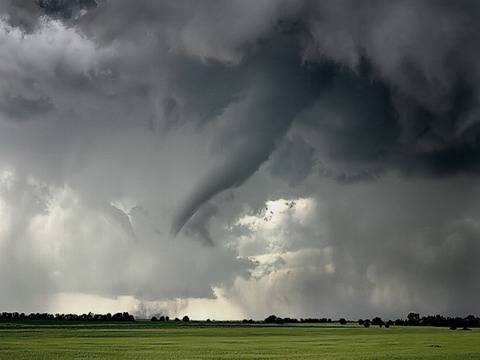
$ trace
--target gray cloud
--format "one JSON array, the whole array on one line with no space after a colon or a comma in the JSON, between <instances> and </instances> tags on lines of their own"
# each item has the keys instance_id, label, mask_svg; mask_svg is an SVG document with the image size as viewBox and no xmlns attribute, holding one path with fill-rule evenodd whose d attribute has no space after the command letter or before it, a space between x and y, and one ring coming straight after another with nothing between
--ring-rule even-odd
<instances>
[{"instance_id":1,"label":"gray cloud","mask_svg":"<svg viewBox=\"0 0 480 360\"><path fill-rule=\"evenodd\" d=\"M208 228L208 225L211 220L218 212L218 208L210 204L206 204L200 208L189 222L188 226L186 229L187 234L198 237L202 241L206 244L213 246L214 242Z\"/></svg>"},{"instance_id":2,"label":"gray cloud","mask_svg":"<svg viewBox=\"0 0 480 360\"><path fill-rule=\"evenodd\" d=\"M295 134L291 139L285 138L277 149L272 155L272 157L269 163L271 174L277 176L285 178L291 186L296 186L306 178L311 172L315 164L315 149L310 145L301 137Z\"/></svg>"},{"instance_id":3,"label":"gray cloud","mask_svg":"<svg viewBox=\"0 0 480 360\"><path fill-rule=\"evenodd\" d=\"M3 104L0 104L1 111L7 119L8 118L14 119L19 121L30 120L40 115L40 116L53 110L54 106L50 99L46 98L30 99L19 96L4 96L2 100Z\"/></svg>"},{"instance_id":4,"label":"gray cloud","mask_svg":"<svg viewBox=\"0 0 480 360\"><path fill-rule=\"evenodd\" d=\"M413 308L427 309L432 299L442 297L437 311L473 311L478 287L466 278L477 273L467 255L479 253L476 208L470 201L477 195L478 151L478 22L480 8L475 1L289 1L205 1L47 0L43 1L5 1L0 4L0 169L15 181L2 183L0 215L9 218L0 234L1 269L11 268L15 274L1 277L0 305L46 303L58 292L81 292L106 296L131 295L146 300L215 296L213 288L219 287L247 313L262 316L272 297L279 311L313 315L316 311L358 313L381 312L391 314ZM263 230L238 225L239 219L260 213L269 200L310 199L319 209L281 215L282 222L268 230L280 243L269 243ZM15 255L31 242L36 244L20 264ZM254 309L251 300L260 296L268 300L263 308ZM267 255L275 258L258 263L256 258ZM315 219L300 220L307 213ZM42 280L28 277L35 272Z\"/></svg>"}]
</instances>

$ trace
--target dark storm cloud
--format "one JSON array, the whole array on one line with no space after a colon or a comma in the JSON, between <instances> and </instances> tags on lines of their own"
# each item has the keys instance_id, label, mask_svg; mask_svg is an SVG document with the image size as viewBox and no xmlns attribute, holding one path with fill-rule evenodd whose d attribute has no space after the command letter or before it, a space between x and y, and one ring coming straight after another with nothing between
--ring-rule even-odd
<instances>
[{"instance_id":1,"label":"dark storm cloud","mask_svg":"<svg viewBox=\"0 0 480 360\"><path fill-rule=\"evenodd\" d=\"M28 99L21 96L11 96L5 95L1 100L0 107L0 111L7 117L15 120L20 121L30 120L38 116L53 110L54 106L49 98Z\"/></svg>"},{"instance_id":2,"label":"dark storm cloud","mask_svg":"<svg viewBox=\"0 0 480 360\"><path fill-rule=\"evenodd\" d=\"M288 27L292 30L287 36L281 17L273 29L253 50L258 56L262 70L280 81L267 91L277 97L274 102L254 104L254 112L262 114L263 123L285 123L283 129L271 125L267 138L274 140L283 135L292 123L304 128L311 145L323 148L318 159L327 161L338 179L348 182L373 178L386 171L395 169L410 175L448 176L463 173L476 173L478 164L476 113L478 108L477 65L470 59L478 57L472 30L479 9L467 1L463 6L448 3L400 1L387 4L383 2L369 1L361 4L347 1L337 2L326 1L318 3L304 3L304 8L287 16L286 24L303 24ZM234 136L244 136L256 144L246 143L242 149L241 165L236 161L234 152L230 162L232 169L223 168L205 181L180 212L173 230L178 229L199 206L220 191L243 183L268 157L276 143L264 147L252 157L247 156L255 147L266 143L265 138L257 136L256 125L248 124L247 132L236 132ZM269 45L286 36L293 37L294 41L280 45L303 57L303 61L291 61L282 66L285 55L274 58L261 55ZM327 68L331 75L329 79L318 77L312 68ZM253 66L248 62L250 56L247 51L238 66L239 70ZM253 82L258 91L262 91L262 80ZM280 99L282 91L290 96L286 103ZM303 101L299 107L291 106L299 96ZM308 73L303 80L294 76L299 72ZM293 75L288 81L281 80L288 73ZM247 109L241 116L252 119ZM318 85L305 89L311 81ZM279 112L268 116L272 108ZM295 43L307 45L299 48Z\"/></svg>"},{"instance_id":3,"label":"dark storm cloud","mask_svg":"<svg viewBox=\"0 0 480 360\"><path fill-rule=\"evenodd\" d=\"M28 32L32 32L37 27L42 16L47 15L54 18L62 19L66 21L73 20L81 14L81 11L86 11L94 8L97 4L95 0L4 0L0 5L0 13L7 15L7 21L14 26L17 26Z\"/></svg>"},{"instance_id":4,"label":"dark storm cloud","mask_svg":"<svg viewBox=\"0 0 480 360\"><path fill-rule=\"evenodd\" d=\"M248 5L239 2L213 3L146 1L56 1L38 1L37 6L48 16L71 18L71 11L85 10L74 23L88 36L102 44L117 41L129 42L144 37L160 48L174 50L174 56L166 55L170 92L155 100L163 113L163 125L150 121L151 129L170 129L173 123L182 122L181 110L188 111L201 127L217 118L230 118L225 130L218 132L220 150L226 153L225 160L211 175L204 178L178 211L171 230L176 233L203 204L220 192L243 183L265 162L293 123L304 128L311 145L322 150L317 159L328 164L328 173L338 173L338 179L361 179L391 169L398 169L407 174L444 175L477 172L477 129L475 117L478 107L477 79L479 72L476 62L475 30L479 7L468 0L459 3L403 0L388 3L373 0L360 3L353 1L266 1ZM154 97L159 95L149 84L144 89ZM234 23L227 22L235 13L239 13ZM320 70L328 74L328 78L318 75Z\"/></svg>"},{"instance_id":5,"label":"dark storm cloud","mask_svg":"<svg viewBox=\"0 0 480 360\"><path fill-rule=\"evenodd\" d=\"M330 66L313 67L309 68L301 65L301 60L296 46L291 44L293 39L286 34L265 44L250 58L246 58L238 68L240 76L247 77L247 94L228 107L220 116L222 124L218 134L218 139L214 145L215 151L222 151L228 155L223 163L210 175L205 178L180 210L173 224L173 232L177 233L202 204L220 192L242 184L267 160L278 142L285 134L298 113L314 100L322 83L332 77L333 73Z\"/></svg>"},{"instance_id":6,"label":"dark storm cloud","mask_svg":"<svg viewBox=\"0 0 480 360\"><path fill-rule=\"evenodd\" d=\"M210 221L217 213L219 209L215 206L210 204L206 204L199 209L189 222L185 230L187 234L191 236L196 237L207 245L214 246L214 240L213 240L208 227Z\"/></svg>"},{"instance_id":7,"label":"dark storm cloud","mask_svg":"<svg viewBox=\"0 0 480 360\"><path fill-rule=\"evenodd\" d=\"M267 200L300 197L322 200L335 216L321 224L332 231L319 241L318 228L302 229L292 223L284 232L307 249L324 240L333 249L338 273L319 276L327 286L361 284L365 294L353 285L357 295L368 298L390 278L425 295L413 304L427 303L433 294L455 289L470 296L479 289L467 281L454 281L475 270L463 262L469 252L476 253L477 227L461 212L468 208L464 198L447 199L454 207L437 204L417 212L416 207L405 203L397 210L380 186L390 173L402 174L407 182L449 182L424 202L434 200L443 190L451 195L457 178L475 178L479 175L480 57L478 46L480 7L476 1L352 0L297 1L293 0L232 1L73 0L1 1L0 100L0 161L18 177L57 187L68 187L65 201L44 200L58 207L47 211L59 228L66 228L82 254L89 254L92 243L82 241L93 236L85 228L95 228L114 247L117 258L107 261L106 274L116 281L100 277L90 284L89 277L108 251L98 247L90 267L76 277L82 268L68 250L71 268L62 272L77 280L65 287L64 278L46 277L62 289L113 294L134 294L148 299L212 295L212 286L232 283L234 277L254 268L254 262L240 260L220 242L241 213L262 209ZM437 254L427 267L420 258L407 256L416 246L411 240L401 252L398 247L404 240L394 236L405 229L423 245L434 240L420 231L426 223L442 224L437 235L446 245L427 247ZM305 285L305 306L314 308L313 299L322 292L314 285L319 275L307 269L296 281ZM341 202L319 196L318 188L343 194L339 182L352 193ZM15 223L26 231L42 220L43 211ZM395 199L416 202L419 194L395 184L388 188L405 190ZM463 247L449 258L448 246L458 238ZM416 279L405 262L424 274L426 281ZM172 284L168 274L178 268L178 283ZM436 272L446 278L446 287L438 285ZM349 217L352 209L362 214L359 221ZM435 289L422 291L422 284L430 281ZM389 211L365 211L372 204ZM4 237L23 237L7 230ZM28 194L37 188L24 184ZM178 237L176 242L169 242L171 233ZM358 243L345 240L358 235ZM200 240L189 244L185 236ZM264 251L277 251L277 243ZM332 309L338 299L329 298ZM307 261L324 261L322 256Z\"/></svg>"},{"instance_id":8,"label":"dark storm cloud","mask_svg":"<svg viewBox=\"0 0 480 360\"><path fill-rule=\"evenodd\" d=\"M41 13L40 9L35 1L25 0L5 0L0 5L0 12L5 16L7 16L7 21L14 26L17 26L28 31L32 31L36 24Z\"/></svg>"},{"instance_id":9,"label":"dark storm cloud","mask_svg":"<svg viewBox=\"0 0 480 360\"><path fill-rule=\"evenodd\" d=\"M67 19L72 17L76 13L82 10L87 10L96 6L97 4L95 0L37 0L38 5L47 15L56 16L60 16Z\"/></svg>"},{"instance_id":10,"label":"dark storm cloud","mask_svg":"<svg viewBox=\"0 0 480 360\"><path fill-rule=\"evenodd\" d=\"M284 139L273 154L270 160L270 171L272 175L282 177L292 186L295 186L302 182L311 172L315 164L315 153L314 148L310 145L301 137L297 136L293 136L291 139L287 138Z\"/></svg>"}]
</instances>

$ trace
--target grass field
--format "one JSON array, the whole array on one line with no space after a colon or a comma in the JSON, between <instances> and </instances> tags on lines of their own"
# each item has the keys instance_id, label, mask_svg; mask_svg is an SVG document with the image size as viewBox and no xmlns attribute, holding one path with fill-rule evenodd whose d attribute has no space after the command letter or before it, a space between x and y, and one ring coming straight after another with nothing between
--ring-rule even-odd
<instances>
[{"instance_id":1,"label":"grass field","mask_svg":"<svg viewBox=\"0 0 480 360\"><path fill-rule=\"evenodd\" d=\"M147 359L463 359L480 359L480 329L469 331L452 331L442 328L404 327L393 327L389 329L371 328L367 329L354 326L339 327L313 326L309 327L303 326L205 326L194 324L181 326L137 322L133 324L51 325L26 323L22 324L0 324L0 359Z\"/></svg>"}]
</instances>

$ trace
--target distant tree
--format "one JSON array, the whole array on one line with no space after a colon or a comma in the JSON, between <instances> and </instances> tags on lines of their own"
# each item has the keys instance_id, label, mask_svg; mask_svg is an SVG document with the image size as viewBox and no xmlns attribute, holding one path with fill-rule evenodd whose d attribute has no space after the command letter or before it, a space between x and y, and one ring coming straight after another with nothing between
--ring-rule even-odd
<instances>
[{"instance_id":1,"label":"distant tree","mask_svg":"<svg viewBox=\"0 0 480 360\"><path fill-rule=\"evenodd\" d=\"M358 321L358 325L363 326L364 324L364 320L363 319L359 319Z\"/></svg>"},{"instance_id":2,"label":"distant tree","mask_svg":"<svg viewBox=\"0 0 480 360\"><path fill-rule=\"evenodd\" d=\"M210 323L211 321L208 317L206 320L207 323Z\"/></svg>"},{"instance_id":3,"label":"distant tree","mask_svg":"<svg viewBox=\"0 0 480 360\"><path fill-rule=\"evenodd\" d=\"M346 319L342 318L340 320L339 318L339 323L342 325L346 325L347 323Z\"/></svg>"},{"instance_id":4,"label":"distant tree","mask_svg":"<svg viewBox=\"0 0 480 360\"><path fill-rule=\"evenodd\" d=\"M165 320L167 323L170 319L169 318L169 316L165 316Z\"/></svg>"},{"instance_id":5,"label":"distant tree","mask_svg":"<svg viewBox=\"0 0 480 360\"><path fill-rule=\"evenodd\" d=\"M268 316L267 318L265 318L264 322L267 323L275 323L277 319L278 318L274 315L272 315Z\"/></svg>"},{"instance_id":6,"label":"distant tree","mask_svg":"<svg viewBox=\"0 0 480 360\"><path fill-rule=\"evenodd\" d=\"M164 322L165 320L165 316L161 315L163 316L160 316L159 321Z\"/></svg>"},{"instance_id":7,"label":"distant tree","mask_svg":"<svg viewBox=\"0 0 480 360\"><path fill-rule=\"evenodd\" d=\"M179 322L181 320L177 317L175 317L174 321L177 322Z\"/></svg>"},{"instance_id":8,"label":"distant tree","mask_svg":"<svg viewBox=\"0 0 480 360\"><path fill-rule=\"evenodd\" d=\"M468 323L470 327L479 327L480 325L480 318L478 318L473 315L468 315L465 319L466 323ZM23 315L25 314L20 314Z\"/></svg>"},{"instance_id":9,"label":"distant tree","mask_svg":"<svg viewBox=\"0 0 480 360\"><path fill-rule=\"evenodd\" d=\"M366 319L368 320L364 320L364 324L362 325L366 328L369 328L370 326L370 320Z\"/></svg>"},{"instance_id":10,"label":"distant tree","mask_svg":"<svg viewBox=\"0 0 480 360\"><path fill-rule=\"evenodd\" d=\"M182 319L183 322L189 322L190 321L189 317L185 315Z\"/></svg>"},{"instance_id":11,"label":"distant tree","mask_svg":"<svg viewBox=\"0 0 480 360\"><path fill-rule=\"evenodd\" d=\"M158 320L154 315L151 319L152 323L153 322L159 321Z\"/></svg>"},{"instance_id":12,"label":"distant tree","mask_svg":"<svg viewBox=\"0 0 480 360\"><path fill-rule=\"evenodd\" d=\"M416 313L410 312L407 317L408 325L418 325L420 321L420 315L417 313Z\"/></svg>"}]
</instances>

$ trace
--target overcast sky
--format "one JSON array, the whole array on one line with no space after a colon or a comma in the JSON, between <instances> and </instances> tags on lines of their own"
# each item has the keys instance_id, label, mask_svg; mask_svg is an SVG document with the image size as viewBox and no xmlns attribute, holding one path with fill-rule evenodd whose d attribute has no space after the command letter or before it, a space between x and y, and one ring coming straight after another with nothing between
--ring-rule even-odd
<instances>
[{"instance_id":1,"label":"overcast sky","mask_svg":"<svg viewBox=\"0 0 480 360\"><path fill-rule=\"evenodd\" d=\"M480 85L480 5L479 1L377 0L251 0L206 1L113 0L0 0L0 311L100 312L129 311L143 317L158 313L199 318L263 318L270 314L300 317L400 317L411 311L456 315L479 314L480 277Z\"/></svg>"}]
</instances>

